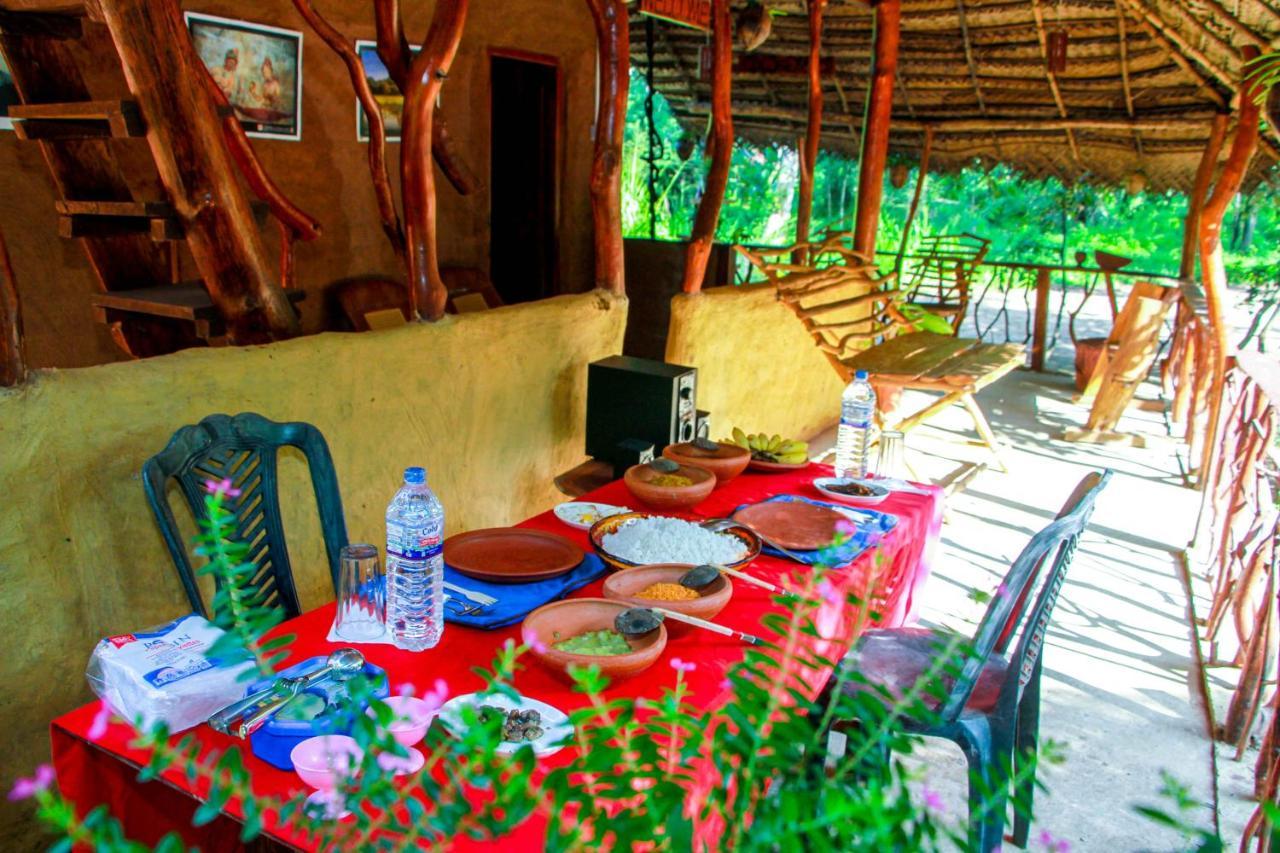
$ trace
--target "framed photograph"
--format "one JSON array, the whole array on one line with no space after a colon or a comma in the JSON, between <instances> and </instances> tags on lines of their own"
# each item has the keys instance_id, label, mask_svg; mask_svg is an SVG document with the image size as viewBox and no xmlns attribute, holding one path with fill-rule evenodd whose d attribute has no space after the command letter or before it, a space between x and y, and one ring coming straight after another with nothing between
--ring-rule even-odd
<instances>
[{"instance_id":1,"label":"framed photograph","mask_svg":"<svg viewBox=\"0 0 1280 853\"><path fill-rule=\"evenodd\" d=\"M185 12L185 18L196 52L228 99L249 136L265 138L297 140L301 137L302 32L190 12Z\"/></svg>"},{"instance_id":2,"label":"framed photograph","mask_svg":"<svg viewBox=\"0 0 1280 853\"><path fill-rule=\"evenodd\" d=\"M0 129L13 129L13 120L8 117L7 110L10 105L19 103L18 93L4 57L0 54Z\"/></svg>"},{"instance_id":3,"label":"framed photograph","mask_svg":"<svg viewBox=\"0 0 1280 853\"><path fill-rule=\"evenodd\" d=\"M401 121L404 99L376 51L376 41L356 40L355 46L367 79L381 112L388 142L399 142L401 134ZM356 104L357 134L358 141L369 142L369 125L364 109L357 98ZM411 55L417 54L421 50L421 45L410 46Z\"/></svg>"}]
</instances>

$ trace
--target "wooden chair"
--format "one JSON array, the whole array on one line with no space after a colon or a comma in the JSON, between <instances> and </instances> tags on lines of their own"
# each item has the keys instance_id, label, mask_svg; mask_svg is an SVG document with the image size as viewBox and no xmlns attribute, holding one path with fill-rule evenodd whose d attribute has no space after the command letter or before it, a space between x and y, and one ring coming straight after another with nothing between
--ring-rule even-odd
<instances>
[{"instance_id":1,"label":"wooden chair","mask_svg":"<svg viewBox=\"0 0 1280 853\"><path fill-rule=\"evenodd\" d=\"M144 491L193 610L207 617L209 613L198 588L196 577L166 494L168 480L175 480L193 516L199 521L207 520L205 483L229 478L240 494L226 504L236 517L235 538L250 545L248 560L257 566L250 587L264 592L264 606L281 608L288 619L301 614L285 539L278 496L277 453L282 446L300 449L308 462L334 589L337 594L340 549L348 543L344 515L334 466L325 439L314 426L302 422L278 423L251 412L232 416L217 413L178 430L162 451L145 462L142 469Z\"/></svg>"},{"instance_id":2,"label":"wooden chair","mask_svg":"<svg viewBox=\"0 0 1280 853\"><path fill-rule=\"evenodd\" d=\"M1159 342L1169 310L1177 301L1181 292L1179 288L1138 281L1134 286L1118 316L1085 384L1081 399L1092 398L1092 406L1084 428L1069 428L1062 436L1065 440L1090 443L1124 441L1141 445L1142 438L1116 432L1115 428L1156 358L1159 348Z\"/></svg>"},{"instance_id":3,"label":"wooden chair","mask_svg":"<svg viewBox=\"0 0 1280 853\"><path fill-rule=\"evenodd\" d=\"M1038 742L1043 646L1048 625L1067 571L1098 496L1112 472L1090 473L1080 482L1054 521L1035 535L1016 558L972 638L945 631L920 628L873 629L865 632L841 665L842 673L826 690L820 706L835 712L828 738L831 762L843 754L842 730L871 731L886 712L894 714L908 733L951 740L963 749L969 768L969 844L972 851L997 851L1002 843L1010 781L1016 778L1013 843L1026 847L1035 786L1034 765ZM878 743L875 758L883 767L889 763L888 741Z\"/></svg>"},{"instance_id":4,"label":"wooden chair","mask_svg":"<svg viewBox=\"0 0 1280 853\"><path fill-rule=\"evenodd\" d=\"M958 235L938 235L922 238L920 254L912 260L908 270L902 277L905 302L947 319L952 327L953 334L958 334L969 303L969 292L976 268L986 256L990 246L990 241L972 234L963 233Z\"/></svg>"},{"instance_id":5,"label":"wooden chair","mask_svg":"<svg viewBox=\"0 0 1280 853\"><path fill-rule=\"evenodd\" d=\"M871 260L844 247L848 234L834 232L821 241L766 251L735 247L777 288L778 298L792 309L845 382L850 381L858 369L867 371L877 389L881 427L906 432L954 404L962 405L973 420L976 431L1002 471L999 442L973 395L1024 363L1025 349L1018 344L995 344L916 330L898 308L903 292L893 286L895 274L880 275ZM940 395L919 411L903 416L897 409L902 390L918 390ZM808 252L809 264L794 264L789 259L799 251Z\"/></svg>"}]
</instances>

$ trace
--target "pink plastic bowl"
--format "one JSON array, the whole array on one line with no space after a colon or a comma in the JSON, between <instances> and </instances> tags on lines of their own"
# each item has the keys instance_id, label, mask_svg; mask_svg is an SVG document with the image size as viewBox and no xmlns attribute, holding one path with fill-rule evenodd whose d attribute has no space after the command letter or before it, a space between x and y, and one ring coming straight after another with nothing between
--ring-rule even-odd
<instances>
[{"instance_id":1,"label":"pink plastic bowl","mask_svg":"<svg viewBox=\"0 0 1280 853\"><path fill-rule=\"evenodd\" d=\"M295 770L305 783L319 790L332 790L340 779L353 773L363 757L363 751L352 737L342 735L323 735L304 740L292 749L290 756Z\"/></svg>"},{"instance_id":2,"label":"pink plastic bowl","mask_svg":"<svg viewBox=\"0 0 1280 853\"><path fill-rule=\"evenodd\" d=\"M388 725L388 730L399 744L409 747L420 742L436 716L438 710L422 699L410 696L394 696L382 700L391 708L396 718Z\"/></svg>"}]
</instances>

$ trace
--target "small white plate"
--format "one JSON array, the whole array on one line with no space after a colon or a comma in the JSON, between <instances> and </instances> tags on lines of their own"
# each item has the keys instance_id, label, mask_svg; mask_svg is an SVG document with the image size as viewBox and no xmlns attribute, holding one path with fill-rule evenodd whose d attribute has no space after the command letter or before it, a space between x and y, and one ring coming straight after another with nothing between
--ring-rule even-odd
<instances>
[{"instance_id":1,"label":"small white plate","mask_svg":"<svg viewBox=\"0 0 1280 853\"><path fill-rule=\"evenodd\" d=\"M873 505L882 502L892 491L886 487L873 481L863 479L844 477L821 477L814 480L814 485L822 494L833 499L844 502L862 505ZM843 484L855 483L866 487L874 491L873 495L862 497L832 491L829 487L833 485L845 485Z\"/></svg>"},{"instance_id":2,"label":"small white plate","mask_svg":"<svg viewBox=\"0 0 1280 853\"><path fill-rule=\"evenodd\" d=\"M569 526L579 529L588 529L596 522L607 517L631 511L627 508L601 503L573 501L560 504L555 507L553 511L558 519Z\"/></svg>"},{"instance_id":3,"label":"small white plate","mask_svg":"<svg viewBox=\"0 0 1280 853\"><path fill-rule=\"evenodd\" d=\"M507 710L535 710L539 712L544 733L539 739L526 742L505 742L495 749L500 754L512 754L527 742L532 747L536 756L545 757L554 754L564 747L572 738L574 730L566 714L545 702L524 696L517 702L502 694L483 695L475 693L456 696L444 704L440 710L438 717L442 724L455 735L460 735L465 727L462 715L462 709L469 706L477 708L483 704Z\"/></svg>"}]
</instances>

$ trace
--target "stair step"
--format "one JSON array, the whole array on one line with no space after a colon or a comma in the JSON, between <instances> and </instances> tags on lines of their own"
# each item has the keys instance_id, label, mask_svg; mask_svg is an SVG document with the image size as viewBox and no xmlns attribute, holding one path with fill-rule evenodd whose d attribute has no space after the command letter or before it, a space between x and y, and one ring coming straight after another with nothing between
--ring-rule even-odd
<instances>
[{"instance_id":1,"label":"stair step","mask_svg":"<svg viewBox=\"0 0 1280 853\"><path fill-rule=\"evenodd\" d=\"M130 100L104 100L60 103L10 105L8 112L9 117L14 120L14 130L19 139L50 141L65 139L106 138L131 138L145 136L145 125L135 103Z\"/></svg>"},{"instance_id":2,"label":"stair step","mask_svg":"<svg viewBox=\"0 0 1280 853\"><path fill-rule=\"evenodd\" d=\"M65 239L100 238L142 234L147 235L155 242L161 242L181 240L184 236L184 228L179 220L171 216L140 213L127 209L124 213L94 212L81 212L59 215L59 235ZM101 202L101 204L131 205L135 202Z\"/></svg>"},{"instance_id":3,"label":"stair step","mask_svg":"<svg viewBox=\"0 0 1280 853\"><path fill-rule=\"evenodd\" d=\"M219 337L226 333L222 320L203 284L197 281L172 285L92 294L91 303L99 322L110 323L118 319L120 314L139 314L195 323L197 336L203 338ZM306 298L305 291L290 290L285 293L291 303L296 304Z\"/></svg>"}]
</instances>

